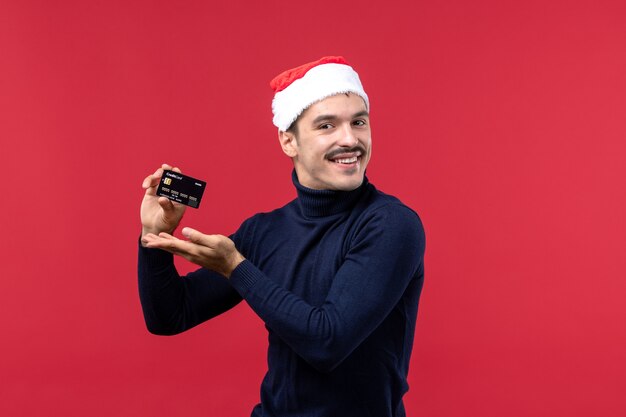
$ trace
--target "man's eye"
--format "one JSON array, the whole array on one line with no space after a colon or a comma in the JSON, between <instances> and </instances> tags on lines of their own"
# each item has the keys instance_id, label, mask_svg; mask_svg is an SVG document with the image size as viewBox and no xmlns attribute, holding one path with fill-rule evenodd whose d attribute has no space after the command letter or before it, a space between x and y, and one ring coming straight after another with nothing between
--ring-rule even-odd
<instances>
[{"instance_id":1,"label":"man's eye","mask_svg":"<svg viewBox=\"0 0 626 417\"><path fill-rule=\"evenodd\" d=\"M317 128L322 129L328 129L332 128L332 125L328 123L326 123L321 125Z\"/></svg>"},{"instance_id":2,"label":"man's eye","mask_svg":"<svg viewBox=\"0 0 626 417\"><path fill-rule=\"evenodd\" d=\"M358 119L360 120L355 120L353 123L353 125L358 126L364 126L366 124L364 120Z\"/></svg>"}]
</instances>

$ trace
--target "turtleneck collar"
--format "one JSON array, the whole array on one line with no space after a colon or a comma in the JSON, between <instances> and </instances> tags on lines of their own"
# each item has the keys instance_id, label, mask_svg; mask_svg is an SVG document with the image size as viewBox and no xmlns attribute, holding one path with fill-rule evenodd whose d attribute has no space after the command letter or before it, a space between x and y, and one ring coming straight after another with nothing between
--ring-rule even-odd
<instances>
[{"instance_id":1,"label":"turtleneck collar","mask_svg":"<svg viewBox=\"0 0 626 417\"><path fill-rule=\"evenodd\" d=\"M307 217L321 217L328 216L344 212L352 208L357 200L362 195L366 188L369 180L364 176L363 182L357 189L350 191L324 190L317 190L308 188L300 184L295 169L292 171L292 180L298 195L298 204L303 214Z\"/></svg>"}]
</instances>

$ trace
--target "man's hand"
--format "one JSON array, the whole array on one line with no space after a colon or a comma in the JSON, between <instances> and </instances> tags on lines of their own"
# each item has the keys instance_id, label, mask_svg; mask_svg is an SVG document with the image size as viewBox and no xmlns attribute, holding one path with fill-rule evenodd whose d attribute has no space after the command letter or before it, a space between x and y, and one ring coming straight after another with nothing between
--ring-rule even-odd
<instances>
[{"instance_id":1,"label":"man's hand","mask_svg":"<svg viewBox=\"0 0 626 417\"><path fill-rule=\"evenodd\" d=\"M157 235L150 233L146 234L142 240L145 246L151 248L158 248L183 257L188 260L200 266L217 272L229 279L232 272L245 258L237 250L232 240L227 237L220 235L206 235L185 226L181 233L189 240L185 241L177 238L168 233L160 233Z\"/></svg>"},{"instance_id":2,"label":"man's hand","mask_svg":"<svg viewBox=\"0 0 626 417\"><path fill-rule=\"evenodd\" d=\"M180 169L172 167L164 163L161 168L157 169L154 174L150 175L144 179L142 186L146 191L142 202L140 211L142 226L142 245L146 246L144 239L147 234L158 234L164 232L171 234L179 224L184 214L186 207L185 205L172 201L165 197L160 197L156 195L156 190L158 186L164 170L171 170L181 173Z\"/></svg>"}]
</instances>

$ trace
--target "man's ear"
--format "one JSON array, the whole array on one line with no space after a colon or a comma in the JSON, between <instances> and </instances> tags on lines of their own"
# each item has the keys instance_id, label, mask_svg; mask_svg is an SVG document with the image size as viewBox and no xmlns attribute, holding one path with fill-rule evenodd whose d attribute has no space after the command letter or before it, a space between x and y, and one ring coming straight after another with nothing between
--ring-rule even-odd
<instances>
[{"instance_id":1,"label":"man's ear","mask_svg":"<svg viewBox=\"0 0 626 417\"><path fill-rule=\"evenodd\" d=\"M291 158L294 158L297 154L297 144L295 135L291 132L287 132L279 130L278 132L278 136L281 147L284 153Z\"/></svg>"}]
</instances>

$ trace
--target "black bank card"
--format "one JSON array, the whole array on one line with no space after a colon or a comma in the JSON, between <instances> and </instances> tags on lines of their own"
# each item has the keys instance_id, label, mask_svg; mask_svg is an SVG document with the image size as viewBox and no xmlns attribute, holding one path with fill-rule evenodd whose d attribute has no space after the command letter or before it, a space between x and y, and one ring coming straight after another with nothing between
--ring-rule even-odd
<instances>
[{"instance_id":1,"label":"black bank card","mask_svg":"<svg viewBox=\"0 0 626 417\"><path fill-rule=\"evenodd\" d=\"M172 200L194 208L198 208L206 185L205 181L200 180L169 170L164 170L162 177L157 189L156 195L166 197Z\"/></svg>"}]
</instances>

